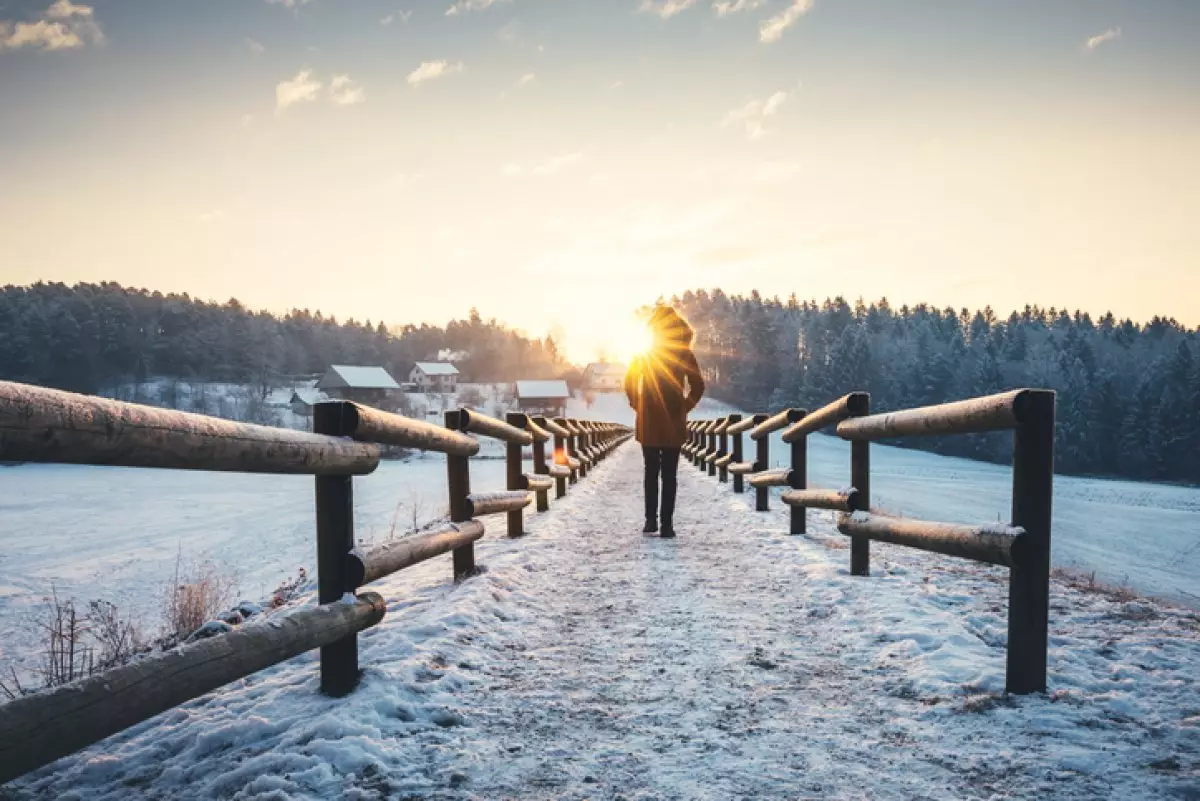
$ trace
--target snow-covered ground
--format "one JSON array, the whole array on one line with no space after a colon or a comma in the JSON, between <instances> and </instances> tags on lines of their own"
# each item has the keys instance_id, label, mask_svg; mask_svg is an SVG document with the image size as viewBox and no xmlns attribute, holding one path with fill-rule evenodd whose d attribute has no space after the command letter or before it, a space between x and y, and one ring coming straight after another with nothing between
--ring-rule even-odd
<instances>
[{"instance_id":1,"label":"snow-covered ground","mask_svg":"<svg viewBox=\"0 0 1200 801\"><path fill-rule=\"evenodd\" d=\"M756 515L743 497L682 464L677 541L640 536L640 455L627 445L545 514L529 516L529 537L512 542L491 532L477 547L484 574L452 585L448 557L435 559L374 586L390 601L384 622L361 637L362 687L341 701L318 695L316 655L308 654L185 705L7 787L11 799L236 798L240 799L409 798L462 799L930 798L1196 798L1200 794L1200 619L1192 612L1140 601L1126 602L1053 585L1049 695L1003 698L1006 575L1001 570L877 544L870 579L848 576L848 551L826 515L813 513L808 537L788 537L784 510Z\"/></svg>"}]
</instances>

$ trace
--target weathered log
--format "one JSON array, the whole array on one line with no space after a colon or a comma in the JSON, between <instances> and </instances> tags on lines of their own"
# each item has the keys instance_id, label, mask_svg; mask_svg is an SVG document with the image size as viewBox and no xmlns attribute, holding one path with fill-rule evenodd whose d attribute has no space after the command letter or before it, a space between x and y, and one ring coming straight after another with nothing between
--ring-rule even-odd
<instances>
[{"instance_id":1,"label":"weathered log","mask_svg":"<svg viewBox=\"0 0 1200 801\"><path fill-rule=\"evenodd\" d=\"M521 510L532 502L532 495L527 490L518 490L516 491L500 491L488 493L474 493L468 496L473 518L492 514L509 513Z\"/></svg>"},{"instance_id":2,"label":"weathered log","mask_svg":"<svg viewBox=\"0 0 1200 801\"><path fill-rule=\"evenodd\" d=\"M752 429L757 425L754 420L754 415L749 415L731 424L727 429L727 433L733 435L746 433Z\"/></svg>"},{"instance_id":3,"label":"weathered log","mask_svg":"<svg viewBox=\"0 0 1200 801\"><path fill-rule=\"evenodd\" d=\"M374 445L351 442L340 438L243 423L15 383L0 381L0 460L276 474L363 475L372 472L379 463L379 449Z\"/></svg>"},{"instance_id":4,"label":"weathered log","mask_svg":"<svg viewBox=\"0 0 1200 801\"><path fill-rule=\"evenodd\" d=\"M728 468L733 459L733 453L727 453L715 459L715 463L718 468Z\"/></svg>"},{"instance_id":5,"label":"weathered log","mask_svg":"<svg viewBox=\"0 0 1200 801\"><path fill-rule=\"evenodd\" d=\"M363 593L355 603L335 602L244 625L228 633L145 658L85 680L34 695L21 697L0 707L0 784L29 772L220 687L308 651L342 639L377 624L384 616L386 604L376 593Z\"/></svg>"},{"instance_id":6,"label":"weathered log","mask_svg":"<svg viewBox=\"0 0 1200 801\"><path fill-rule=\"evenodd\" d=\"M781 500L790 506L813 509L825 509L834 511L853 512L857 491L854 487L843 491L812 489L795 489L787 491L781 494Z\"/></svg>"},{"instance_id":7,"label":"weathered log","mask_svg":"<svg viewBox=\"0 0 1200 801\"><path fill-rule=\"evenodd\" d=\"M567 461L567 465L572 471L580 469L581 464L581 460L576 457L568 456Z\"/></svg>"},{"instance_id":8,"label":"weathered log","mask_svg":"<svg viewBox=\"0 0 1200 801\"><path fill-rule=\"evenodd\" d=\"M327 401L314 405L314 416L337 418L337 428L356 441L410 448L456 455L469 456L479 453L479 442L464 434L420 420L384 411L349 401Z\"/></svg>"},{"instance_id":9,"label":"weathered log","mask_svg":"<svg viewBox=\"0 0 1200 801\"><path fill-rule=\"evenodd\" d=\"M363 551L353 551L347 556L346 576L349 583L348 590L352 590L434 557L468 545L483 537L486 529L481 521L472 520L464 522L452 523L438 529L376 546Z\"/></svg>"},{"instance_id":10,"label":"weathered log","mask_svg":"<svg viewBox=\"0 0 1200 801\"><path fill-rule=\"evenodd\" d=\"M569 432L556 420L548 418L538 418L539 425L551 434L557 436L568 436Z\"/></svg>"},{"instance_id":11,"label":"weathered log","mask_svg":"<svg viewBox=\"0 0 1200 801\"><path fill-rule=\"evenodd\" d=\"M878 517L862 511L839 517L838 530L845 535L889 543L991 564L1013 567L1021 562L1025 529L1003 525L964 525L891 517Z\"/></svg>"},{"instance_id":12,"label":"weathered log","mask_svg":"<svg viewBox=\"0 0 1200 801\"><path fill-rule=\"evenodd\" d=\"M1015 428L1021 421L1021 408L1029 405L1030 390L1014 390L1009 392L938 405L860 417L839 423L837 430L838 436L848 440L874 440L894 437L980 433L989 431Z\"/></svg>"},{"instance_id":13,"label":"weathered log","mask_svg":"<svg viewBox=\"0 0 1200 801\"><path fill-rule=\"evenodd\" d=\"M731 462L727 470L734 475L739 475L743 476L751 474L755 471L756 464L752 462Z\"/></svg>"},{"instance_id":14,"label":"weathered log","mask_svg":"<svg viewBox=\"0 0 1200 801\"><path fill-rule=\"evenodd\" d=\"M786 429L782 435L783 442L790 443L801 437L838 423L848 418L865 414L869 408L869 394L864 392L855 392L844 396L819 409L809 413Z\"/></svg>"},{"instance_id":15,"label":"weathered log","mask_svg":"<svg viewBox=\"0 0 1200 801\"><path fill-rule=\"evenodd\" d=\"M571 472L571 468L567 465L555 463L549 466L549 475L553 478L568 478Z\"/></svg>"},{"instance_id":16,"label":"weathered log","mask_svg":"<svg viewBox=\"0 0 1200 801\"><path fill-rule=\"evenodd\" d=\"M776 469L759 472L754 474L749 477L749 484L757 489L772 487L789 486L791 469L783 468Z\"/></svg>"},{"instance_id":17,"label":"weathered log","mask_svg":"<svg viewBox=\"0 0 1200 801\"><path fill-rule=\"evenodd\" d=\"M805 410L799 409L786 409L772 416L749 431L750 439L758 440L779 430L787 427L801 420L806 414Z\"/></svg>"},{"instance_id":18,"label":"weathered log","mask_svg":"<svg viewBox=\"0 0 1200 801\"><path fill-rule=\"evenodd\" d=\"M460 430L500 440L510 444L529 445L534 441L532 434L514 426L479 413L473 410L461 409L459 417Z\"/></svg>"},{"instance_id":19,"label":"weathered log","mask_svg":"<svg viewBox=\"0 0 1200 801\"><path fill-rule=\"evenodd\" d=\"M526 417L526 430L532 435L535 442L547 442L550 438L550 433L542 427L531 417Z\"/></svg>"},{"instance_id":20,"label":"weathered log","mask_svg":"<svg viewBox=\"0 0 1200 801\"><path fill-rule=\"evenodd\" d=\"M546 492L553 488L553 478L548 474L524 474L525 490L537 492Z\"/></svg>"}]
</instances>

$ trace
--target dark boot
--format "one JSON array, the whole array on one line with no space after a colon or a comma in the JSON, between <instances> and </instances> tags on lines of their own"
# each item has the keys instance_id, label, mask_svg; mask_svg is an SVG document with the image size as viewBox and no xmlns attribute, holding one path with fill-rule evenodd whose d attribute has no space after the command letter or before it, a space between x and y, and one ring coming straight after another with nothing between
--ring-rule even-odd
<instances>
[{"instance_id":1,"label":"dark boot","mask_svg":"<svg viewBox=\"0 0 1200 801\"><path fill-rule=\"evenodd\" d=\"M643 533L649 534L658 532L659 528L656 520L651 519L647 519L644 525Z\"/></svg>"},{"instance_id":2,"label":"dark boot","mask_svg":"<svg viewBox=\"0 0 1200 801\"><path fill-rule=\"evenodd\" d=\"M668 520L664 520L662 526L660 537L663 538L676 538L676 533L673 527L673 522Z\"/></svg>"}]
</instances>

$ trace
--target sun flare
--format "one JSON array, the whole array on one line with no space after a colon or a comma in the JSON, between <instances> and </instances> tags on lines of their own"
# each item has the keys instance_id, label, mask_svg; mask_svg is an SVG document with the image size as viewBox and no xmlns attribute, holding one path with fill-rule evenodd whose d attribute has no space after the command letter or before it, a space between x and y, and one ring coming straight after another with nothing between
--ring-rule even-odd
<instances>
[{"instance_id":1,"label":"sun flare","mask_svg":"<svg viewBox=\"0 0 1200 801\"><path fill-rule=\"evenodd\" d=\"M653 338L644 321L631 317L626 320L609 335L606 344L606 349L612 358L621 362L627 364L636 357L649 351L653 344Z\"/></svg>"}]
</instances>

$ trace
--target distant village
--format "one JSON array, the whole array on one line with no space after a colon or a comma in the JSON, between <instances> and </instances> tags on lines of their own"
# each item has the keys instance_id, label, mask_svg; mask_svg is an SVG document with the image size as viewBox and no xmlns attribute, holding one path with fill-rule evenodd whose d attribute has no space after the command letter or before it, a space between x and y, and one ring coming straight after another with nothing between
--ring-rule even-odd
<instances>
[{"instance_id":1,"label":"distant village","mask_svg":"<svg viewBox=\"0 0 1200 801\"><path fill-rule=\"evenodd\" d=\"M293 413L304 418L311 417L313 405L322 401L337 399L349 400L417 416L435 414L454 405L477 406L483 404L482 386L494 391L498 388L506 397L509 410L562 417L574 388L584 396L621 391L626 368L622 363L602 362L589 363L581 374L578 388L571 387L565 379L518 379L502 384L476 385L460 372L457 364L467 359L467 353L442 351L437 361L416 361L400 381L381 365L330 365L323 375L295 382L288 405ZM438 404L425 403L423 409L411 408L413 395L424 395Z\"/></svg>"}]
</instances>

